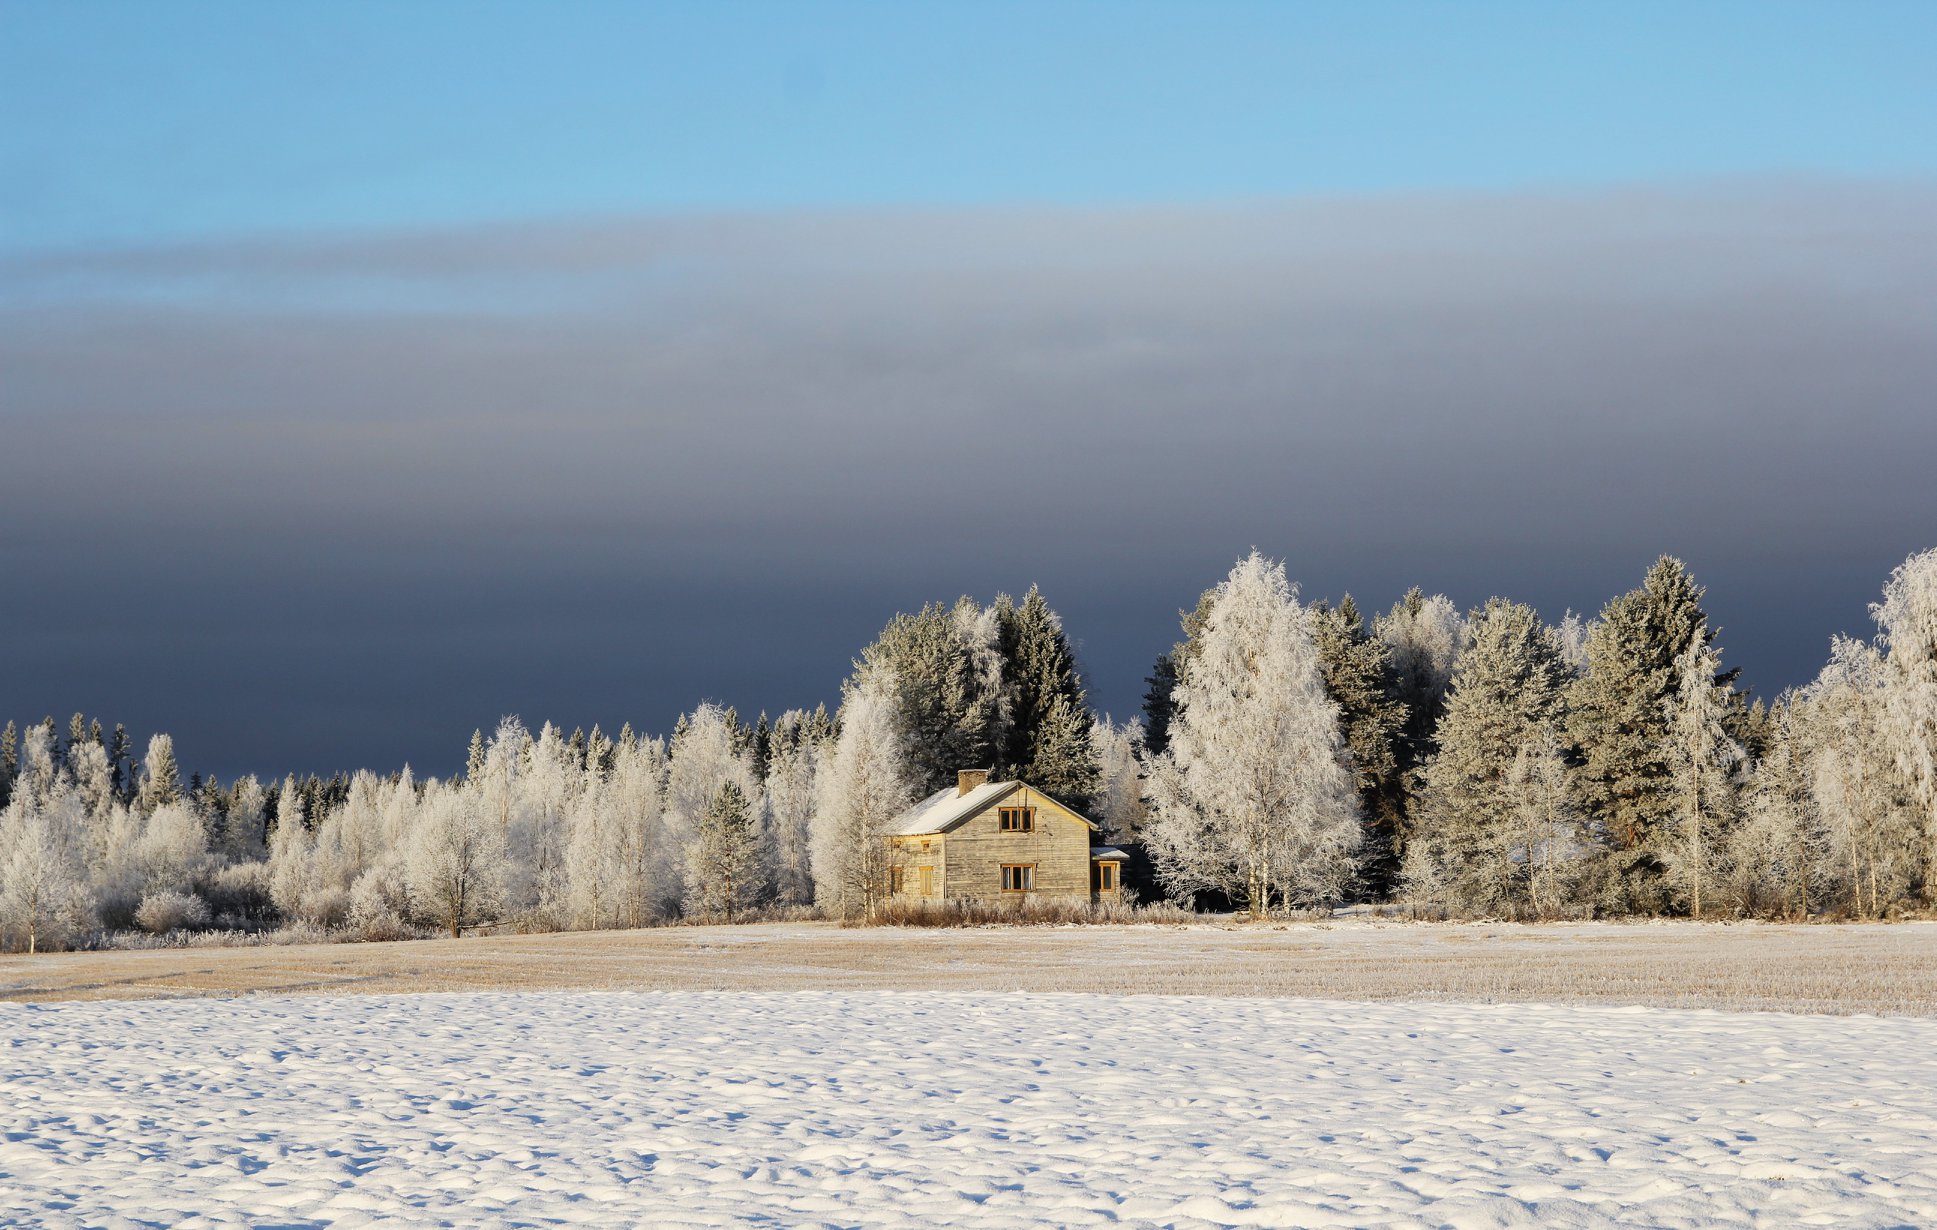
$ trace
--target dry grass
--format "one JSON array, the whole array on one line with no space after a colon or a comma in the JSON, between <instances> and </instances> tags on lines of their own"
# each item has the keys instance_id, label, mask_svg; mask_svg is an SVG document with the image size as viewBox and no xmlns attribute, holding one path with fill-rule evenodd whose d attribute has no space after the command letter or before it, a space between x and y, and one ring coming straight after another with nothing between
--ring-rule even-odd
<instances>
[{"instance_id":1,"label":"dry grass","mask_svg":"<svg viewBox=\"0 0 1937 1230\"><path fill-rule=\"evenodd\" d=\"M1492 1002L1597 1002L1682 1007L1937 1016L1937 925L1581 924L1435 924L1357 920L1225 925L844 929L832 924L800 923L357 944L0 956L0 1001L274 994L583 989L673 990L908 989L1061 991L1361 999L1435 999Z\"/></svg>"}]
</instances>

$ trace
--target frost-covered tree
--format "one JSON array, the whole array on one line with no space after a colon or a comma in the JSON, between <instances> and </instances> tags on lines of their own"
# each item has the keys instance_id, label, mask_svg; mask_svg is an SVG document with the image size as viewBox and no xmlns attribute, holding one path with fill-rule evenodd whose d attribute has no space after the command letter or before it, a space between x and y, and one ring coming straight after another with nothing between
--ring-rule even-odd
<instances>
[{"instance_id":1,"label":"frost-covered tree","mask_svg":"<svg viewBox=\"0 0 1937 1230\"><path fill-rule=\"evenodd\" d=\"M0 731L0 807L6 806L11 800L14 782L18 774L18 737L16 724L9 720Z\"/></svg>"},{"instance_id":2,"label":"frost-covered tree","mask_svg":"<svg viewBox=\"0 0 1937 1230\"><path fill-rule=\"evenodd\" d=\"M757 787L752 775L750 754L739 737L737 721L729 721L729 711L710 703L702 705L684 719L684 726L671 743L665 809L668 832L677 852L677 865L682 867L690 863L701 827L722 786L731 782L747 800L757 800ZM683 906L694 913L701 910L688 878Z\"/></svg>"},{"instance_id":3,"label":"frost-covered tree","mask_svg":"<svg viewBox=\"0 0 1937 1230\"><path fill-rule=\"evenodd\" d=\"M1006 734L1007 709L996 620L966 597L952 607L932 603L914 615L898 614L863 652L855 674L893 680L898 690L893 707L908 760L923 794L953 782L961 768L993 766Z\"/></svg>"},{"instance_id":4,"label":"frost-covered tree","mask_svg":"<svg viewBox=\"0 0 1937 1230\"><path fill-rule=\"evenodd\" d=\"M1037 587L1032 586L1019 606L1000 596L993 610L997 620L999 644L1005 659L1009 716L1005 745L995 765L999 772L1021 779L1074 807L1086 807L1096 784L1096 763L1089 739L1092 718L1074 652L1059 617L1050 609Z\"/></svg>"},{"instance_id":5,"label":"frost-covered tree","mask_svg":"<svg viewBox=\"0 0 1937 1230\"><path fill-rule=\"evenodd\" d=\"M918 786L906 749L906 722L895 711L904 690L890 674L864 670L858 680L851 682L839 718L839 731L817 776L817 807L812 826L812 860L817 902L828 914L847 919L868 916L886 892L889 853L885 839L892 821L915 802Z\"/></svg>"},{"instance_id":6,"label":"frost-covered tree","mask_svg":"<svg viewBox=\"0 0 1937 1230\"><path fill-rule=\"evenodd\" d=\"M71 786L62 783L39 798L19 792L0 813L0 942L31 952L62 947L91 922L93 900L81 847L76 839L85 821L82 802Z\"/></svg>"},{"instance_id":7,"label":"frost-covered tree","mask_svg":"<svg viewBox=\"0 0 1937 1230\"><path fill-rule=\"evenodd\" d=\"M183 792L179 767L176 760L172 737L164 733L156 733L151 739L144 759L140 785L137 796L137 807L143 811L149 811L181 799Z\"/></svg>"},{"instance_id":8,"label":"frost-covered tree","mask_svg":"<svg viewBox=\"0 0 1937 1230\"><path fill-rule=\"evenodd\" d=\"M737 784L729 780L722 783L700 822L688 856L689 897L701 915L732 921L735 912L752 904L758 893L759 846L755 820L747 797Z\"/></svg>"},{"instance_id":9,"label":"frost-covered tree","mask_svg":"<svg viewBox=\"0 0 1937 1230\"><path fill-rule=\"evenodd\" d=\"M85 812L89 817L104 815L115 800L115 796L107 751L100 743L89 739L69 749L67 755L67 771L78 793Z\"/></svg>"},{"instance_id":10,"label":"frost-covered tree","mask_svg":"<svg viewBox=\"0 0 1937 1230\"><path fill-rule=\"evenodd\" d=\"M1542 746L1547 730L1561 720L1567 671L1557 639L1528 606L1494 598L1470 620L1470 644L1459 656L1435 738L1437 750L1423 768L1423 788L1415 807L1402 873L1408 897L1462 912L1487 914L1512 912L1529 898L1524 885L1527 869L1515 819L1519 810L1510 776L1523 748Z\"/></svg>"},{"instance_id":11,"label":"frost-covered tree","mask_svg":"<svg viewBox=\"0 0 1937 1230\"><path fill-rule=\"evenodd\" d=\"M1667 909L1675 890L1668 877L1668 866L1676 861L1681 839L1676 782L1669 760L1669 716L1680 691L1676 662L1694 635L1711 645L1715 634L1700 604L1704 592L1679 560L1664 555L1649 570L1641 587L1611 600L1588 631L1586 671L1569 686L1568 733L1582 762L1577 778L1585 811L1612 848L1615 905L1648 913ZM1729 685L1735 673L1723 672L1714 682Z\"/></svg>"},{"instance_id":12,"label":"frost-covered tree","mask_svg":"<svg viewBox=\"0 0 1937 1230\"><path fill-rule=\"evenodd\" d=\"M286 778L278 793L275 823L269 837L269 886L272 903L287 918L305 917L312 886L311 862L314 842L307 825L304 798L292 776Z\"/></svg>"},{"instance_id":13,"label":"frost-covered tree","mask_svg":"<svg viewBox=\"0 0 1937 1230\"><path fill-rule=\"evenodd\" d=\"M458 939L464 927L490 920L503 906L506 865L505 836L491 805L476 792L437 788L427 792L419 822L412 836L405 868L414 910Z\"/></svg>"},{"instance_id":14,"label":"frost-covered tree","mask_svg":"<svg viewBox=\"0 0 1937 1230\"><path fill-rule=\"evenodd\" d=\"M1092 814L1101 827L1103 840L1112 843L1135 843L1146 823L1147 812L1143 797L1142 762L1144 751L1142 726L1134 720L1117 726L1106 716L1095 720L1090 741L1098 762L1098 782Z\"/></svg>"},{"instance_id":15,"label":"frost-covered tree","mask_svg":"<svg viewBox=\"0 0 1937 1230\"><path fill-rule=\"evenodd\" d=\"M1879 639L1886 652L1879 731L1884 746L1921 810L1917 884L1924 906L1937 905L1937 548L1911 556L1888 578L1882 600L1871 608L1879 629Z\"/></svg>"},{"instance_id":16,"label":"frost-covered tree","mask_svg":"<svg viewBox=\"0 0 1937 1230\"><path fill-rule=\"evenodd\" d=\"M1390 651L1385 642L1369 634L1349 593L1335 609L1322 601L1312 606L1312 625L1327 692L1339 709L1341 728L1354 771L1360 809L1365 821L1365 836L1360 855L1360 876L1367 895L1382 899L1390 895L1403 851L1404 786L1401 777L1401 748L1406 722L1405 707L1394 695L1388 660Z\"/></svg>"},{"instance_id":17,"label":"frost-covered tree","mask_svg":"<svg viewBox=\"0 0 1937 1230\"><path fill-rule=\"evenodd\" d=\"M1557 728L1552 722L1543 722L1528 740L1520 744L1508 769L1506 794L1512 805L1513 826L1500 834L1507 847L1505 862L1518 864L1521 873L1516 879L1526 895L1517 903L1530 918L1554 918L1573 899L1585 875L1588 844L1574 799L1565 753Z\"/></svg>"},{"instance_id":18,"label":"frost-covered tree","mask_svg":"<svg viewBox=\"0 0 1937 1230\"><path fill-rule=\"evenodd\" d=\"M1815 681L1800 694L1806 712L1810 790L1839 872L1842 898L1851 912L1863 917L1880 917L1911 892L1921 857L1917 819L1910 807L1882 732L1887 701L1884 658L1871 646L1846 637L1833 639L1831 658Z\"/></svg>"},{"instance_id":19,"label":"frost-covered tree","mask_svg":"<svg viewBox=\"0 0 1937 1230\"><path fill-rule=\"evenodd\" d=\"M1688 911L1698 919L1703 913L1703 889L1717 874L1717 856L1723 849L1723 828L1734 814L1736 798L1734 771L1745 753L1727 729L1731 690L1715 681L1721 673L1719 656L1698 627L1674 665L1676 683L1670 698L1665 701L1668 731L1663 751L1673 788L1678 835L1676 861L1680 864L1678 878Z\"/></svg>"},{"instance_id":20,"label":"frost-covered tree","mask_svg":"<svg viewBox=\"0 0 1937 1230\"><path fill-rule=\"evenodd\" d=\"M1401 748L1407 769L1423 763L1434 750L1433 740L1456 663L1469 640L1468 624L1452 601L1441 593L1428 597L1416 586L1374 622L1374 633L1386 646L1395 699L1406 708L1406 721Z\"/></svg>"},{"instance_id":21,"label":"frost-covered tree","mask_svg":"<svg viewBox=\"0 0 1937 1230\"><path fill-rule=\"evenodd\" d=\"M1217 593L1216 586L1201 593L1193 610L1179 610L1179 623L1185 637L1156 659L1151 675L1146 677L1147 690L1142 705L1144 720L1144 746L1150 755L1168 751L1170 724L1176 714L1175 691L1185 669L1196 651L1195 640L1204 627Z\"/></svg>"},{"instance_id":22,"label":"frost-covered tree","mask_svg":"<svg viewBox=\"0 0 1937 1230\"><path fill-rule=\"evenodd\" d=\"M811 849L812 818L815 810L816 772L823 753L823 740L816 736L809 715L799 709L783 713L771 731L765 781L767 849L771 859L769 870L778 903L785 905L808 905L815 899Z\"/></svg>"},{"instance_id":23,"label":"frost-covered tree","mask_svg":"<svg viewBox=\"0 0 1937 1230\"><path fill-rule=\"evenodd\" d=\"M1745 796L1742 821L1729 836L1727 861L1733 908L1748 914L1806 916L1823 897L1829 868L1828 843L1811 791L1804 703L1787 694L1770 712L1764 751L1753 766Z\"/></svg>"},{"instance_id":24,"label":"frost-covered tree","mask_svg":"<svg viewBox=\"0 0 1937 1230\"><path fill-rule=\"evenodd\" d=\"M1351 861L1361 837L1355 796L1334 702L1327 696L1309 614L1300 606L1281 566L1252 551L1220 586L1193 656L1176 689L1169 749L1149 759L1151 818L1145 838L1168 894L1183 900L1205 890L1224 892L1257 915L1282 907L1315 905L1339 899L1351 877Z\"/></svg>"}]
</instances>

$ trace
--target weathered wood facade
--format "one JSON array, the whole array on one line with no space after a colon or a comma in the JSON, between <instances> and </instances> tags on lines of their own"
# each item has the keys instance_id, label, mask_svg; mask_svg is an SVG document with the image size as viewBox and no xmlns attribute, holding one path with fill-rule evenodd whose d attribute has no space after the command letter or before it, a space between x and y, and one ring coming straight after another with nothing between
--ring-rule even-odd
<instances>
[{"instance_id":1,"label":"weathered wood facade","mask_svg":"<svg viewBox=\"0 0 1937 1230\"><path fill-rule=\"evenodd\" d=\"M891 838L892 893L899 898L944 901L996 902L1031 899L1116 900L1120 898L1120 852L1094 845L1097 827L1079 812L1022 782L990 783L986 771L964 771L956 787L933 795L901 817Z\"/></svg>"}]
</instances>

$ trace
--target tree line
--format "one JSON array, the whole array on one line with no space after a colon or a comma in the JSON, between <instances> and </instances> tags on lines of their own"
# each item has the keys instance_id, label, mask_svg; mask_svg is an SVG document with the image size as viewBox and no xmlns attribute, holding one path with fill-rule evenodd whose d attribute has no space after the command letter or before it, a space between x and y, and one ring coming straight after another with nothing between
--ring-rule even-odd
<instances>
[{"instance_id":1,"label":"tree line","mask_svg":"<svg viewBox=\"0 0 1937 1230\"><path fill-rule=\"evenodd\" d=\"M1156 659L1140 716L1120 724L1092 712L1073 644L1039 590L985 605L967 597L895 616L855 661L838 706L743 721L733 709L703 703L664 736L526 727L514 717L473 734L463 773L443 782L404 772L222 782L181 772L170 737L158 733L136 763L125 731L82 718L0 729L0 943L29 951L98 941L121 932L282 931L300 936L398 937L491 924L537 929L624 927L795 910L852 918L873 912L886 889L889 822L969 766L1023 779L1097 818L1105 839L1143 852L1157 892L1184 904L1270 913L1369 899L1452 915L1527 918L1630 915L1879 917L1932 906L1937 895L1937 550L1911 557L1886 582L1873 641L1837 638L1818 678L1767 703L1752 701L1723 661L1698 583L1669 556L1594 617L1544 622L1529 606L1497 598L1469 611L1415 589L1368 623L1352 600L1304 602L1280 565L1253 552L1181 616L1183 638Z\"/></svg>"}]
</instances>

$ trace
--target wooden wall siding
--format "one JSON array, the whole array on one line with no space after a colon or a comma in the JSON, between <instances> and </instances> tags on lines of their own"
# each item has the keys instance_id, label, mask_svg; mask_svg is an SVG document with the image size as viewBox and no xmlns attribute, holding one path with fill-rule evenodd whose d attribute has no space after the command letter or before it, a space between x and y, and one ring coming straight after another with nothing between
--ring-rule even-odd
<instances>
[{"instance_id":1,"label":"wooden wall siding","mask_svg":"<svg viewBox=\"0 0 1937 1230\"><path fill-rule=\"evenodd\" d=\"M936 844L947 848L940 891L944 899L987 901L1016 897L1001 891L1001 867L1005 864L1036 864L1032 897L1090 899L1092 891L1090 849L1095 833L1079 816L1026 786L1003 797L942 837ZM999 831L999 808L1019 806L1036 808L1035 831L1027 833Z\"/></svg>"},{"instance_id":2,"label":"wooden wall siding","mask_svg":"<svg viewBox=\"0 0 1937 1230\"><path fill-rule=\"evenodd\" d=\"M893 865L902 869L902 897L921 897L921 868L934 868L934 892L927 895L932 899L939 900L946 896L947 863L945 838L940 834L927 837L906 837L896 839Z\"/></svg>"}]
</instances>

